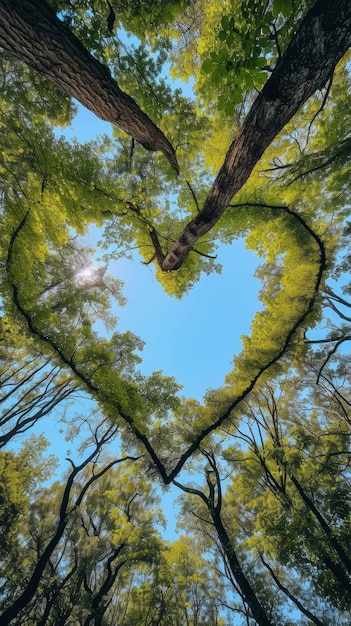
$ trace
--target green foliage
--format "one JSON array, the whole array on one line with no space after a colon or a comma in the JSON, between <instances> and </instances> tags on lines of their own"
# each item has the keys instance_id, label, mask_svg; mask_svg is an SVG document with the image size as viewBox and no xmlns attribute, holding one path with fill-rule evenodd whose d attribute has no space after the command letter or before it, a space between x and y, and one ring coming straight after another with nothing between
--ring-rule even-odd
<instances>
[{"instance_id":1,"label":"green foliage","mask_svg":"<svg viewBox=\"0 0 351 626\"><path fill-rule=\"evenodd\" d=\"M0 452L0 474L1 478L0 489L1 512L0 519L0 575L5 584L7 590L5 594L3 586L1 596L6 598L6 602L11 601L11 594L16 593L21 582L21 577L28 564L28 559L21 553L24 528L24 521L30 519L30 512L31 502L38 483L44 482L51 476L57 461L51 457L44 456L49 443L41 436L32 435L17 453L9 450Z\"/></svg>"},{"instance_id":2,"label":"green foliage","mask_svg":"<svg viewBox=\"0 0 351 626\"><path fill-rule=\"evenodd\" d=\"M1 93L2 111L6 101L5 110L11 109L15 109L17 113L26 111L33 121L45 119L49 121L54 125L65 127L70 123L76 112L76 108L68 97L52 83L49 83L39 75L13 57L2 53L0 58Z\"/></svg>"},{"instance_id":3,"label":"green foliage","mask_svg":"<svg viewBox=\"0 0 351 626\"><path fill-rule=\"evenodd\" d=\"M231 0L219 6L214 2L205 3L200 1L196 3L195 16L191 15L188 26L190 33L184 46L177 53L175 71L185 78L186 73L196 76L196 86L203 100L207 103L212 99L212 90L215 89L219 111L223 111L229 116L235 115L247 92L259 91L284 52L292 36L304 16L313 3L309 1L296 3L292 0L277 0L265 4L257 0L244 1L238 0Z\"/></svg>"},{"instance_id":4,"label":"green foliage","mask_svg":"<svg viewBox=\"0 0 351 626\"><path fill-rule=\"evenodd\" d=\"M88 49L96 49L96 44L100 49L106 46L106 39L112 39L115 32L122 27L135 34L142 39L147 35L154 33L155 28L172 22L185 10L190 0L169 0L165 1L157 0L151 4L146 0L113 0L109 3L99 0L87 3L85 0L81 0L73 6L63 0L50 0L50 4L56 12L61 14L64 20L84 43Z\"/></svg>"},{"instance_id":5,"label":"green foliage","mask_svg":"<svg viewBox=\"0 0 351 626\"><path fill-rule=\"evenodd\" d=\"M218 108L225 111L229 115L234 115L235 105L241 102L246 92L253 89L259 90L266 81L268 72L272 69L290 41L291 35L301 18L302 12L306 10L306 3L295 6L291 0L278 0L266 5L254 0L250 2L237 3L232 7L232 16L224 15L221 19L221 29L217 35L220 45L218 52L212 52L209 58L205 60L201 70L211 75L211 80L216 86L220 85L222 92L218 100Z\"/></svg>"},{"instance_id":6,"label":"green foliage","mask_svg":"<svg viewBox=\"0 0 351 626\"><path fill-rule=\"evenodd\" d=\"M124 624L130 626L141 623L146 613L151 619L165 626L192 624L200 626L221 626L222 622L219 616L220 610L220 599L223 589L219 580L214 576L209 576L206 562L196 554L195 548L191 539L184 536L172 543L166 543L163 547L159 560L151 572L145 572L140 585L132 587Z\"/></svg>"},{"instance_id":7,"label":"green foliage","mask_svg":"<svg viewBox=\"0 0 351 626\"><path fill-rule=\"evenodd\" d=\"M212 232L201 239L179 271L164 274L161 264L187 222L199 214L217 171L249 105L279 60L312 3L277 0L263 4L255 0L142 2L73 2L50 2L57 13L152 118L164 128L175 147L182 172L178 178L157 154L151 154L118 133L83 145L58 137L57 126L69 124L75 108L63 94L14 60L2 55L0 104L1 269L0 367L1 447L42 419L57 413L68 424L70 445L89 455L94 445L98 452L79 470L72 459L72 474L44 485L53 473L53 461L44 457L45 444L41 438L26 442L21 450L0 451L1 603L3 611L25 592L52 538L59 537L39 577L35 592L13 624L129 626L141 624L215 626L254 622L252 609L227 556L232 551L273 625L291 626L291 608L301 611L301 624L311 623L308 610L326 624L347 624L350 607L350 474L349 469L350 383L346 360L335 355L350 337L349 233L350 84L348 59L336 69L331 90L312 97L268 148L249 179ZM150 265L167 293L180 299L203 274L221 270L214 257L219 240L228 244L241 237L263 262L255 274L262 284L259 309L222 388L208 391L204 403L178 395L182 386L159 370L146 377L138 369L143 342L130 331L119 333L115 311L124 304L121 282L108 275L108 261L125 257ZM160 531L164 523L159 501L159 476L167 484L182 471L187 493L182 501L185 536L172 543L164 540ZM99 232L99 252L85 245L92 228ZM318 351L308 344L311 331L325 333ZM181 77L192 86L188 94L183 84L172 85L168 75ZM323 329L328 309L335 315L330 329ZM228 534L228 543L221 536L219 520ZM342 296L336 296L335 281L340 281ZM233 285L234 305L241 306Z\"/></svg>"},{"instance_id":8,"label":"green foliage","mask_svg":"<svg viewBox=\"0 0 351 626\"><path fill-rule=\"evenodd\" d=\"M349 601L340 580L336 581L327 565L328 559L337 562L339 558L335 546L340 545L347 549L348 523L348 482L347 458L349 453L349 437L348 428L340 423L340 415L329 412L328 397L324 402L319 398L317 407L307 394L306 381L293 378L290 373L291 381L287 378L276 387L268 385L253 396L243 409L242 414L247 416L249 432L241 428L243 454L234 449L226 451L227 459L241 458L227 496L233 511L245 510L246 529L243 535L243 549L249 549L258 554L266 554L268 559L273 559L285 567L293 567L299 571L302 580L308 580L323 598L329 581L333 598L332 603L344 610ZM318 513L325 521L327 532L312 507L316 507ZM302 497L303 491L308 499Z\"/></svg>"}]
</instances>

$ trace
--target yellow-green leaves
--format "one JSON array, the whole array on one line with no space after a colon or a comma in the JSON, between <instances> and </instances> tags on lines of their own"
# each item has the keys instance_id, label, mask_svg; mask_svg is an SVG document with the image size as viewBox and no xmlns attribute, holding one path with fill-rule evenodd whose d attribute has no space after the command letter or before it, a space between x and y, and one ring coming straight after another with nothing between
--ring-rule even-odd
<instances>
[{"instance_id":1,"label":"yellow-green leaves","mask_svg":"<svg viewBox=\"0 0 351 626\"><path fill-rule=\"evenodd\" d=\"M309 2L297 8L291 0L277 0L267 4L254 0L249 1L231 0L219 7L212 2L203 7L204 15L197 46L202 63L201 68L203 75L198 78L199 91L206 101L209 86L216 89L217 95L218 109L230 117L235 115L239 105L244 99L247 92L260 91L285 49L302 16L302 12L307 10Z\"/></svg>"}]
</instances>

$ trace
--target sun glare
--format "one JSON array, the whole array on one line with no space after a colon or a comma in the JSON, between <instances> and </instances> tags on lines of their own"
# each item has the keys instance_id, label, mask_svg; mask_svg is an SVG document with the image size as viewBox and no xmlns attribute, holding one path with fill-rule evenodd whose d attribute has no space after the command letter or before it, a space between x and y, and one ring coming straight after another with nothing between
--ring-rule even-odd
<instances>
[{"instance_id":1,"label":"sun glare","mask_svg":"<svg viewBox=\"0 0 351 626\"><path fill-rule=\"evenodd\" d=\"M76 281L79 283L84 283L91 282L94 277L95 277L96 271L92 266L86 266L79 270L75 275Z\"/></svg>"}]
</instances>

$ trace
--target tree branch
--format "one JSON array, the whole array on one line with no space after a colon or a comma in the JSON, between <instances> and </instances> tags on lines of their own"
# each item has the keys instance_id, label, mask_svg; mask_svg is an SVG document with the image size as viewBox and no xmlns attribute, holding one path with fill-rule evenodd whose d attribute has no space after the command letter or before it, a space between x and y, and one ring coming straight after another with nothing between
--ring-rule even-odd
<instances>
[{"instance_id":1,"label":"tree branch","mask_svg":"<svg viewBox=\"0 0 351 626\"><path fill-rule=\"evenodd\" d=\"M253 169L271 142L298 110L315 91L322 88L330 78L337 63L345 53L351 44L351 5L349 0L317 0L316 4L310 9L273 72L253 104L238 135L229 148L224 163L217 176L201 211L185 228L172 249L166 257L163 266L164 272L178 269L186 259L194 243L214 226L228 206L232 198L243 186L249 177Z\"/></svg>"},{"instance_id":2,"label":"tree branch","mask_svg":"<svg viewBox=\"0 0 351 626\"><path fill-rule=\"evenodd\" d=\"M260 555L260 559L262 563L266 568L269 572L277 586L297 607L309 620L318 626L326 626L318 618L302 605L302 604L280 581L269 564L265 561L262 555Z\"/></svg>"},{"instance_id":3,"label":"tree branch","mask_svg":"<svg viewBox=\"0 0 351 626\"><path fill-rule=\"evenodd\" d=\"M117 126L149 150L161 151L178 174L179 169L174 149L162 132L139 107L134 99L121 90L110 74L109 69L92 56L79 40L57 16L50 6L43 0L3 0L0 5L0 46L30 66L98 116L102 120L107 121Z\"/></svg>"},{"instance_id":4,"label":"tree branch","mask_svg":"<svg viewBox=\"0 0 351 626\"><path fill-rule=\"evenodd\" d=\"M14 280L11 270L14 244L24 226L29 213L27 212L14 232L10 241L6 263L7 272L13 295L13 303L26 322L31 333L39 339L49 345L64 364L68 366L76 376L94 396L98 395L114 406L120 416L130 427L135 436L144 446L165 484L169 484L173 481L189 458L199 447L204 438L219 427L230 415L233 410L252 390L262 375L283 356L295 333L313 308L326 265L326 257L324 245L319 237L303 219L300 215L285 206L263 206L263 208L271 208L283 211L292 216L306 230L317 245L320 259L313 295L308 302L304 311L293 325L287 334L284 343L274 356L260 369L243 392L236 397L213 423L201 430L181 456L171 471L167 473L165 466L154 449L149 439L136 425L132 416L127 413L119 403L109 397L107 393L95 385L85 373L80 370L70 357L68 357L54 340L44 334L35 324L30 313L21 302L19 289Z\"/></svg>"}]
</instances>

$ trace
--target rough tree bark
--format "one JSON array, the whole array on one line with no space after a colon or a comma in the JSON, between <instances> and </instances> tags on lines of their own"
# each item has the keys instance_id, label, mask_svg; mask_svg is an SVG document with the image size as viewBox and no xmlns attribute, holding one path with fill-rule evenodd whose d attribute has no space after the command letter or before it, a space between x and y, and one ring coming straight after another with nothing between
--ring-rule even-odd
<instances>
[{"instance_id":1,"label":"rough tree bark","mask_svg":"<svg viewBox=\"0 0 351 626\"><path fill-rule=\"evenodd\" d=\"M336 65L351 45L351 0L317 0L316 4L307 14L272 74L253 104L238 135L229 148L224 163L217 176L202 209L193 220L189 222L173 247L163 261L162 267L164 271L176 270L182 265L195 242L215 225L229 204L234 195L241 189L264 152L271 142L298 110L315 91L322 88L330 78Z\"/></svg>"},{"instance_id":2,"label":"rough tree bark","mask_svg":"<svg viewBox=\"0 0 351 626\"><path fill-rule=\"evenodd\" d=\"M120 89L117 83L111 76L108 69L89 53L74 34L59 20L49 5L43 0L0 0L0 46L17 57L73 97L103 120L110 122L120 128L149 150L161 151L178 173L177 160L173 148L162 132L139 107L134 100Z\"/></svg>"}]
</instances>

